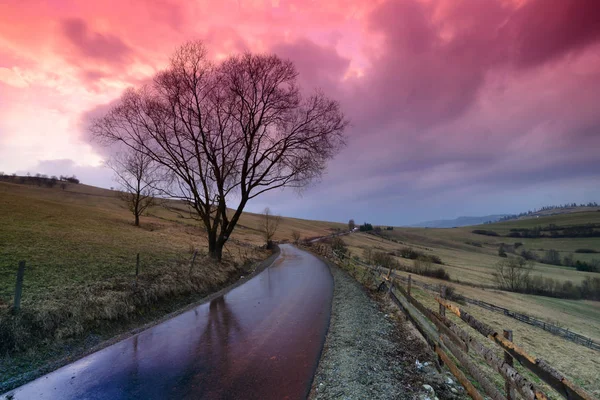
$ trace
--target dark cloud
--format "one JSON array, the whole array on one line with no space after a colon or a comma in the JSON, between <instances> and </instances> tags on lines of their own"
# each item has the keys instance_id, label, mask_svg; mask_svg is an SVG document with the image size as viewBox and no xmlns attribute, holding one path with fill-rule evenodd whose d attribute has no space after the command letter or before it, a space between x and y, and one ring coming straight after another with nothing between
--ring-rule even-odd
<instances>
[{"instance_id":1,"label":"dark cloud","mask_svg":"<svg viewBox=\"0 0 600 400\"><path fill-rule=\"evenodd\" d=\"M109 34L101 34L90 31L85 21L81 19L72 18L61 21L61 28L64 35L77 49L81 54L90 58L103 61L110 64L119 64L125 62L132 51L120 38Z\"/></svg>"},{"instance_id":2,"label":"dark cloud","mask_svg":"<svg viewBox=\"0 0 600 400\"><path fill-rule=\"evenodd\" d=\"M596 0L531 0L515 11L503 29L504 33L510 38L514 57L517 64L524 67L533 67L582 49L600 39L600 2Z\"/></svg>"},{"instance_id":3,"label":"dark cloud","mask_svg":"<svg viewBox=\"0 0 600 400\"><path fill-rule=\"evenodd\" d=\"M334 47L328 47L320 46L309 40L304 38L290 43L279 43L272 46L271 51L283 58L287 58L294 62L299 72L299 79L303 87L310 88L318 87L333 95L339 94L341 80L342 80L350 64L350 60L339 55Z\"/></svg>"},{"instance_id":4,"label":"dark cloud","mask_svg":"<svg viewBox=\"0 0 600 400\"><path fill-rule=\"evenodd\" d=\"M593 189L600 178L600 119L596 105L600 103L600 62L591 56L594 46L599 46L598 3L586 0L532 0L519 7L501 0L419 1L386 1L373 10L363 28L376 39L377 47L368 49L369 64L360 78L346 76L352 63L329 45L320 45L306 38L272 44L269 50L294 62L299 70L302 87L318 87L341 102L351 122L348 147L331 163L323 182L306 190L300 199L294 191L272 192L249 204L252 211L261 211L267 204L279 213L301 217L343 221L350 218L377 223L401 224L461 215L518 212L532 207L561 202L598 200L600 189ZM208 44L223 42L225 51L246 50L246 43L234 29L209 29ZM105 112L109 106L100 106L83 116L84 122Z\"/></svg>"}]
</instances>

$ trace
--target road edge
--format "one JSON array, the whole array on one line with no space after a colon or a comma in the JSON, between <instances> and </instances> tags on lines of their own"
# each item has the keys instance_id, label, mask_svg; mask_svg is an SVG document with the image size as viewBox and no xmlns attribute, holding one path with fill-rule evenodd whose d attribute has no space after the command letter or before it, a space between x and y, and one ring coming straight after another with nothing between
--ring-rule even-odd
<instances>
[{"instance_id":1,"label":"road edge","mask_svg":"<svg viewBox=\"0 0 600 400\"><path fill-rule=\"evenodd\" d=\"M276 259L280 256L281 251L278 245L274 245L273 252L268 258L262 261L258 262L253 271L248 275L241 276L237 281L221 289L187 305L163 316L133 329L115 336L80 352L73 356L66 356L58 360L49 363L37 369L30 371L6 381L0 383L0 390L6 390L0 393L0 399L8 395L14 390L45 375L55 371L67 365L121 341L138 334L157 325L219 297L224 295L230 291L256 276L273 264ZM4 386L10 389L1 389Z\"/></svg>"}]
</instances>

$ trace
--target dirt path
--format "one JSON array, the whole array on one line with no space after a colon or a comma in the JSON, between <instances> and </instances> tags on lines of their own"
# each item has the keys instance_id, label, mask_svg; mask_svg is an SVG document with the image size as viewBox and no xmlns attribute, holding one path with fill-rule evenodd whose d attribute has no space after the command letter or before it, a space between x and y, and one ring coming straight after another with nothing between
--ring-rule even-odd
<instances>
[{"instance_id":1,"label":"dirt path","mask_svg":"<svg viewBox=\"0 0 600 400\"><path fill-rule=\"evenodd\" d=\"M384 295L369 296L366 289L344 271L332 264L331 269L334 280L334 293L330 326L325 346L313 384L310 396L313 400L330 399L433 399L437 396L441 399L458 397L459 389L451 385L447 385L448 377L438 374L431 366L431 356L425 349L425 345L408 323L404 321L401 315L385 300ZM421 364L428 362L429 367L417 367L417 359Z\"/></svg>"}]
</instances>

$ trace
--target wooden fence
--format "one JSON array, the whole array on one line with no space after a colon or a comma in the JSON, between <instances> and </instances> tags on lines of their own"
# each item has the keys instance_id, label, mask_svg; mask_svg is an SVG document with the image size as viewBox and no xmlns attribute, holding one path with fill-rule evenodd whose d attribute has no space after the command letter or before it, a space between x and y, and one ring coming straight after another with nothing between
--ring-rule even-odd
<instances>
[{"instance_id":1,"label":"wooden fence","mask_svg":"<svg viewBox=\"0 0 600 400\"><path fill-rule=\"evenodd\" d=\"M516 369L514 365L514 360L530 371L567 400L595 400L591 395L573 383L543 359L533 357L512 341L512 331L506 330L501 333L495 331L492 327L478 320L445 298L445 287L414 282L411 276L402 278L383 268L361 265L365 270L375 274L376 279L382 280L379 288L387 291L392 302L402 309L420 332L438 357L437 365L440 369L444 364L462 385L472 399L485 399L480 390L493 400L513 400L517 398L517 392L525 400L549 399L545 392L535 383ZM435 299L439 305L439 311L430 310L411 296L412 283L441 293ZM502 352L502 357L456 323L445 316L447 309L485 338L498 345ZM478 356L478 362L484 362L504 380L504 389L500 390L476 362L474 355ZM327 257L338 258L332 250L319 247L318 251ZM474 386L463 370L478 384L478 388ZM396 282L407 282L405 288ZM349 259L343 259L343 263L351 264Z\"/></svg>"},{"instance_id":2,"label":"wooden fence","mask_svg":"<svg viewBox=\"0 0 600 400\"><path fill-rule=\"evenodd\" d=\"M429 309L412 297L410 291L412 283L410 277L406 289L396 283L394 277L387 278L384 273L381 287L387 290L392 301L404 310L427 341L439 358L439 363L447 366L473 399L480 399L484 398L449 356L451 354L462 368L477 382L487 396L495 400L516 399L515 391L524 399L547 399L548 397L537 385L516 370L513 365L514 358L524 367L531 371L566 399L581 400L592 400L593 397L568 379L544 360L532 356L512 341L512 331L506 330L501 334L485 323L479 321L456 305L443 298L444 288L436 299L440 306L439 313ZM445 316L446 309L453 313L475 330L498 345L504 352L504 358L499 356L466 331ZM505 382L504 391L499 390L476 364L470 354L477 354L488 366L501 375Z\"/></svg>"},{"instance_id":3,"label":"wooden fence","mask_svg":"<svg viewBox=\"0 0 600 400\"><path fill-rule=\"evenodd\" d=\"M520 321L527 324L538 327L553 334L564 338L573 342L590 348L595 350L600 351L600 344L592 339L553 324L525 314L520 313L489 303L467 297L461 296L466 303L475 305L491 311L497 312ZM434 292L439 291L439 285L434 285L412 280L412 284ZM396 279L407 282L407 278L394 273L392 274Z\"/></svg>"}]
</instances>

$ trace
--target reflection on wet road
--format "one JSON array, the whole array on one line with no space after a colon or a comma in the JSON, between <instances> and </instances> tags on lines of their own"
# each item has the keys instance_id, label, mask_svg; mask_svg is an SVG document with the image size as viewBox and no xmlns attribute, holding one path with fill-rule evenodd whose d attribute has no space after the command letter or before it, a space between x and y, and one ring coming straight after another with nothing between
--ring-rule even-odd
<instances>
[{"instance_id":1,"label":"reflection on wet road","mask_svg":"<svg viewBox=\"0 0 600 400\"><path fill-rule=\"evenodd\" d=\"M14 399L225 399L298 399L306 397L319 358L329 321L333 286L332 278L326 265L313 256L289 245L281 245L281 254L272 265L257 276L226 294L123 341L115 344L14 390Z\"/></svg>"}]
</instances>

